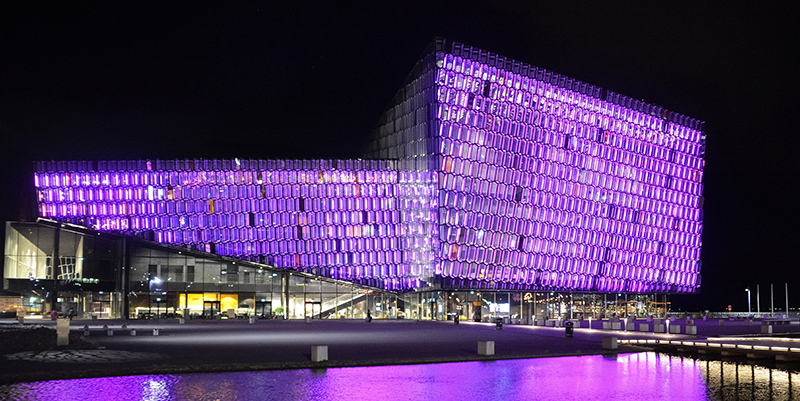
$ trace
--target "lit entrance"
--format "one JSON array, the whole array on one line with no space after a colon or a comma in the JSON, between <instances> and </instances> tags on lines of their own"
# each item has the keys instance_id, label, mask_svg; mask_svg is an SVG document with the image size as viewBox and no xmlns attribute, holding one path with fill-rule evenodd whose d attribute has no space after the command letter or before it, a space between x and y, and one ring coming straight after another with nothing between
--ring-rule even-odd
<instances>
[{"instance_id":1,"label":"lit entrance","mask_svg":"<svg viewBox=\"0 0 800 401\"><path fill-rule=\"evenodd\" d=\"M150 318L167 318L167 304L166 300L162 300L162 298L157 298L151 302L150 308L149 312Z\"/></svg>"},{"instance_id":2,"label":"lit entrance","mask_svg":"<svg viewBox=\"0 0 800 401\"><path fill-rule=\"evenodd\" d=\"M221 312L220 305L220 301L203 301L203 317L207 319L213 319Z\"/></svg>"},{"instance_id":3,"label":"lit entrance","mask_svg":"<svg viewBox=\"0 0 800 401\"><path fill-rule=\"evenodd\" d=\"M106 318L110 317L109 313L111 309L111 301L110 294L96 294L96 293L92 295L92 301L90 307L91 314L99 317L100 318Z\"/></svg>"},{"instance_id":4,"label":"lit entrance","mask_svg":"<svg viewBox=\"0 0 800 401\"><path fill-rule=\"evenodd\" d=\"M315 318L319 318L321 313L321 302L305 302L305 316Z\"/></svg>"},{"instance_id":5,"label":"lit entrance","mask_svg":"<svg viewBox=\"0 0 800 401\"><path fill-rule=\"evenodd\" d=\"M263 319L272 319L272 312L271 301L256 301L255 304L255 314L258 318Z\"/></svg>"}]
</instances>

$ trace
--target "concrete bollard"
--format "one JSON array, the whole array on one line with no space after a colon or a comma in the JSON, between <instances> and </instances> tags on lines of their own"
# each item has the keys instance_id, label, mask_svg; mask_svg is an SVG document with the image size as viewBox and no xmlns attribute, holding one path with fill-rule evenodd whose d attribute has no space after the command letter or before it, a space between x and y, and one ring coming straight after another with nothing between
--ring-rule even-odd
<instances>
[{"instance_id":1,"label":"concrete bollard","mask_svg":"<svg viewBox=\"0 0 800 401\"><path fill-rule=\"evenodd\" d=\"M88 325L85 325L83 328L84 333L84 337L88 337L90 334L89 328Z\"/></svg>"},{"instance_id":2,"label":"concrete bollard","mask_svg":"<svg viewBox=\"0 0 800 401\"><path fill-rule=\"evenodd\" d=\"M107 331L107 336L111 337L112 335L113 337L113 329L109 328Z\"/></svg>"},{"instance_id":3,"label":"concrete bollard","mask_svg":"<svg viewBox=\"0 0 800 401\"><path fill-rule=\"evenodd\" d=\"M618 349L618 344L617 337L605 336L607 337L603 337L602 341L602 345L604 350L614 350Z\"/></svg>"},{"instance_id":4,"label":"concrete bollard","mask_svg":"<svg viewBox=\"0 0 800 401\"><path fill-rule=\"evenodd\" d=\"M182 325L186 324L185 323L185 319L184 318L180 318L179 320L179 324Z\"/></svg>"},{"instance_id":5,"label":"concrete bollard","mask_svg":"<svg viewBox=\"0 0 800 401\"><path fill-rule=\"evenodd\" d=\"M478 355L491 356L495 355L495 346L494 341L479 341L478 344Z\"/></svg>"},{"instance_id":6,"label":"concrete bollard","mask_svg":"<svg viewBox=\"0 0 800 401\"><path fill-rule=\"evenodd\" d=\"M311 317L307 316L305 318L305 322L307 323L311 323L311 319L312 321Z\"/></svg>"},{"instance_id":7,"label":"concrete bollard","mask_svg":"<svg viewBox=\"0 0 800 401\"><path fill-rule=\"evenodd\" d=\"M127 325L122 324L124 325L121 326L121 330L127 330Z\"/></svg>"},{"instance_id":8,"label":"concrete bollard","mask_svg":"<svg viewBox=\"0 0 800 401\"><path fill-rule=\"evenodd\" d=\"M108 325L103 325L103 326L102 330L105 331L107 331L109 329Z\"/></svg>"},{"instance_id":9,"label":"concrete bollard","mask_svg":"<svg viewBox=\"0 0 800 401\"><path fill-rule=\"evenodd\" d=\"M649 332L649 324L647 323L640 323L639 326L639 331L642 332Z\"/></svg>"},{"instance_id":10,"label":"concrete bollard","mask_svg":"<svg viewBox=\"0 0 800 401\"><path fill-rule=\"evenodd\" d=\"M136 331L135 329L131 329L130 332L130 336L136 336Z\"/></svg>"},{"instance_id":11,"label":"concrete bollard","mask_svg":"<svg viewBox=\"0 0 800 401\"><path fill-rule=\"evenodd\" d=\"M153 336L159 336L159 330L158 328L154 328L153 331Z\"/></svg>"},{"instance_id":12,"label":"concrete bollard","mask_svg":"<svg viewBox=\"0 0 800 401\"><path fill-rule=\"evenodd\" d=\"M69 331L70 323L69 319L58 319L56 324L57 338L57 346L64 346L69 345Z\"/></svg>"},{"instance_id":13,"label":"concrete bollard","mask_svg":"<svg viewBox=\"0 0 800 401\"><path fill-rule=\"evenodd\" d=\"M761 327L761 334L772 334L773 330L772 331L772 326L767 324L763 324Z\"/></svg>"},{"instance_id":14,"label":"concrete bollard","mask_svg":"<svg viewBox=\"0 0 800 401\"><path fill-rule=\"evenodd\" d=\"M725 326L725 320L723 319L719 319L719 326Z\"/></svg>"},{"instance_id":15,"label":"concrete bollard","mask_svg":"<svg viewBox=\"0 0 800 401\"><path fill-rule=\"evenodd\" d=\"M328 360L328 346L319 345L317 346L312 346L311 354L311 358L313 362L322 362Z\"/></svg>"},{"instance_id":16,"label":"concrete bollard","mask_svg":"<svg viewBox=\"0 0 800 401\"><path fill-rule=\"evenodd\" d=\"M255 322L255 318L254 316L250 316L249 319L249 324L254 324Z\"/></svg>"}]
</instances>

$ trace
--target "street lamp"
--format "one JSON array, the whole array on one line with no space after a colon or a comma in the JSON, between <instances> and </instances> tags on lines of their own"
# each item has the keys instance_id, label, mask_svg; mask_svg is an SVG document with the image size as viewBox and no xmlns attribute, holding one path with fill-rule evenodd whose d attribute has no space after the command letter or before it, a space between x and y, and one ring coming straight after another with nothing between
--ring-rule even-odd
<instances>
[{"instance_id":1,"label":"street lamp","mask_svg":"<svg viewBox=\"0 0 800 401\"><path fill-rule=\"evenodd\" d=\"M751 302L750 291L749 287L744 290L747 292L748 302L748 312L750 315L751 311Z\"/></svg>"}]
</instances>

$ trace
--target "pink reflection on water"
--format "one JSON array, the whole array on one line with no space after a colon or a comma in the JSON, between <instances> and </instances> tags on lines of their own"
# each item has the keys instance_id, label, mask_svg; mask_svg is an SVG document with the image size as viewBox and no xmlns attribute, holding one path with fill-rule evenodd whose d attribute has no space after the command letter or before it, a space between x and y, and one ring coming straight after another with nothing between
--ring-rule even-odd
<instances>
[{"instance_id":1,"label":"pink reflection on water","mask_svg":"<svg viewBox=\"0 0 800 401\"><path fill-rule=\"evenodd\" d=\"M609 358L593 356L416 365L340 368L321 370L308 370L116 377L28 383L0 386L0 398L18 400L43 400L47 399L76 400L253 400L257 399L294 400L408 400L435 399L439 401L541 399L576 400L708 400L708 391L704 378L703 362L651 353L638 353Z\"/></svg>"},{"instance_id":2,"label":"pink reflection on water","mask_svg":"<svg viewBox=\"0 0 800 401\"><path fill-rule=\"evenodd\" d=\"M151 375L145 376L108 377L87 379L61 380L27 383L0 386L0 399L11 400L90 400L94 401L117 400L163 400L176 399L174 393L182 377L171 375Z\"/></svg>"}]
</instances>

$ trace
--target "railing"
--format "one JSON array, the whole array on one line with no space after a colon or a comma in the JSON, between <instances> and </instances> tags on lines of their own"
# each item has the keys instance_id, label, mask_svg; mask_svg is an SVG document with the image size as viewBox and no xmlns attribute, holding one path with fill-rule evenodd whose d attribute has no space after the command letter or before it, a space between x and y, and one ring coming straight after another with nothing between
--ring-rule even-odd
<instances>
[{"instance_id":1,"label":"railing","mask_svg":"<svg viewBox=\"0 0 800 401\"><path fill-rule=\"evenodd\" d=\"M348 294L344 294L334 299L323 302L319 314L315 315L315 318L326 319L332 314L337 312L340 307L349 304L356 304L366 299L367 294L354 294L350 293Z\"/></svg>"},{"instance_id":2,"label":"railing","mask_svg":"<svg viewBox=\"0 0 800 401\"><path fill-rule=\"evenodd\" d=\"M751 312L710 312L668 312L668 316L683 317L690 316L688 317L700 318L703 316L710 318L745 318L751 316L755 318L796 318L800 317L800 311L780 312L771 313L762 311L761 313Z\"/></svg>"}]
</instances>

